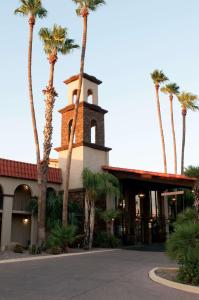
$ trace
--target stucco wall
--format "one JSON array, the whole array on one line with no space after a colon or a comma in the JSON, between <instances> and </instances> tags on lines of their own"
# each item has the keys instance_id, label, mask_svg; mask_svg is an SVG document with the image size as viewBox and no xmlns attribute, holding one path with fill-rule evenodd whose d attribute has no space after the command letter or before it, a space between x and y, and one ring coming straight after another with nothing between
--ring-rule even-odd
<instances>
[{"instance_id":1,"label":"stucco wall","mask_svg":"<svg viewBox=\"0 0 199 300\"><path fill-rule=\"evenodd\" d=\"M73 149L71 167L70 178L69 189L71 189L82 188L81 173L82 175L83 167L83 146L81 146ZM64 183L66 171L66 164L67 150L65 150L60 152L59 153L59 168L63 169L62 170L62 175L63 181Z\"/></svg>"},{"instance_id":2,"label":"stucco wall","mask_svg":"<svg viewBox=\"0 0 199 300\"><path fill-rule=\"evenodd\" d=\"M92 104L98 105L98 85L95 83L88 80L84 78L83 77L82 90L80 98L80 102L84 102L83 101L87 102L88 94L88 90L92 90L93 98L93 102ZM68 90L67 94L68 100L68 105L72 104L73 102L73 93L78 87L78 80L77 80L68 84Z\"/></svg>"},{"instance_id":3,"label":"stucco wall","mask_svg":"<svg viewBox=\"0 0 199 300\"><path fill-rule=\"evenodd\" d=\"M84 146L83 146L78 147L73 149L71 168L70 181L69 185L69 189L78 189L83 187L82 182L82 177L81 179L83 169L88 168L94 172L102 172L101 166L103 165L107 165L109 161L108 156L108 152L101 151L99 150ZM67 150L59 152L59 167L62 169L63 179L65 178L65 170L66 162Z\"/></svg>"},{"instance_id":4,"label":"stucco wall","mask_svg":"<svg viewBox=\"0 0 199 300\"><path fill-rule=\"evenodd\" d=\"M14 193L15 191L18 186L23 184L29 186L30 188L32 197L37 196L38 194L38 188L37 181L33 181L29 180L19 179L7 177L0 177L0 185L1 185L3 190L3 194L14 195ZM48 187L51 187L58 191L60 190L60 185L58 184L50 184L49 182Z\"/></svg>"}]
</instances>

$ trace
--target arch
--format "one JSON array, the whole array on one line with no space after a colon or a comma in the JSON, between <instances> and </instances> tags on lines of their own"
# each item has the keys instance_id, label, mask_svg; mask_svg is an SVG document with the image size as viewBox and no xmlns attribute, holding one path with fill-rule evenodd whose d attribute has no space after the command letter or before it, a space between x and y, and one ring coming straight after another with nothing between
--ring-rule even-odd
<instances>
[{"instance_id":1,"label":"arch","mask_svg":"<svg viewBox=\"0 0 199 300\"><path fill-rule=\"evenodd\" d=\"M92 89L88 89L87 94L87 102L91 104L94 104L93 92Z\"/></svg>"},{"instance_id":2,"label":"arch","mask_svg":"<svg viewBox=\"0 0 199 300\"><path fill-rule=\"evenodd\" d=\"M25 184L21 184L23 185L20 185L15 189L13 201L13 210L18 211L30 211L30 207L29 207L32 197L32 195L31 190L29 186Z\"/></svg>"},{"instance_id":3,"label":"arch","mask_svg":"<svg viewBox=\"0 0 199 300\"><path fill-rule=\"evenodd\" d=\"M97 142L97 124L96 120L93 119L91 122L91 143L96 144Z\"/></svg>"},{"instance_id":4,"label":"arch","mask_svg":"<svg viewBox=\"0 0 199 300\"><path fill-rule=\"evenodd\" d=\"M68 143L69 143L71 132L73 121L73 119L71 119L68 124ZM75 133L73 143L76 143L76 135Z\"/></svg>"},{"instance_id":5,"label":"arch","mask_svg":"<svg viewBox=\"0 0 199 300\"><path fill-rule=\"evenodd\" d=\"M3 208L3 189L1 185L0 186L0 210L4 209Z\"/></svg>"},{"instance_id":6,"label":"arch","mask_svg":"<svg viewBox=\"0 0 199 300\"><path fill-rule=\"evenodd\" d=\"M77 94L78 90L76 88L74 91L73 89L72 96L72 103L75 104L76 102Z\"/></svg>"}]
</instances>

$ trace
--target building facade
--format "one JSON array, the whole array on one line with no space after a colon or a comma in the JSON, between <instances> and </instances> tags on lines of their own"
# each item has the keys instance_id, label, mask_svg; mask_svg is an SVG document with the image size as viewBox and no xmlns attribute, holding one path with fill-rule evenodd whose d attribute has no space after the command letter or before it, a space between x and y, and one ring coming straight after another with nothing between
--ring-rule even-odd
<instances>
[{"instance_id":1,"label":"building facade","mask_svg":"<svg viewBox=\"0 0 199 300\"><path fill-rule=\"evenodd\" d=\"M105 116L108 111L99 106L98 95L98 87L102 82L93 76L84 74L74 141L71 167L70 182L69 187L70 191L69 195L70 201L78 201L84 204L84 191L82 181L82 172L84 168L88 168L94 172L110 172L118 178L122 186L123 191L122 198L118 200L107 198L106 207L111 208L122 209L123 218L120 224L118 224L118 234L121 235L131 243L142 242L148 242L150 237L149 226L149 220L154 217L152 206L152 198L159 197L156 203L156 217L162 219L165 225L165 220L168 219L168 200L163 199L159 196L162 191L186 188L192 189L195 179L191 179L183 176L169 175L164 174L126 169L113 168L109 166L109 153L111 149L105 146ZM25 246L31 244L35 244L37 236L37 220L31 213L29 205L31 199L38 197L37 176L37 165L26 163L13 161L4 159L0 159L0 230L1 250L4 250L13 243L18 242ZM60 110L61 118L61 145L55 149L58 154L58 159L54 159L50 160L48 177L48 191L53 191L57 193L63 190L63 186L65 178L66 160L70 135L77 92L79 75L75 75L64 82L67 86L68 93L67 98L68 101L67 106ZM137 229L138 212L142 219L141 229ZM156 196L152 197L150 192L154 192ZM136 206L139 201L140 209ZM144 194L143 200L139 197Z\"/></svg>"}]
</instances>

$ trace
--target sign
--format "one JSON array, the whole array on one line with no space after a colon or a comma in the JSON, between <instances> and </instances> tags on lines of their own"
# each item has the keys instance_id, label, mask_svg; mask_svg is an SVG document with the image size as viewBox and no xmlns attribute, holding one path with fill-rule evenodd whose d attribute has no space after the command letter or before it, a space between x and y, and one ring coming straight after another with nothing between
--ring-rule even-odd
<instances>
[{"instance_id":1,"label":"sign","mask_svg":"<svg viewBox=\"0 0 199 300\"><path fill-rule=\"evenodd\" d=\"M172 192L167 192L161 193L161 196L169 196L182 195L184 194L184 191L176 191Z\"/></svg>"}]
</instances>

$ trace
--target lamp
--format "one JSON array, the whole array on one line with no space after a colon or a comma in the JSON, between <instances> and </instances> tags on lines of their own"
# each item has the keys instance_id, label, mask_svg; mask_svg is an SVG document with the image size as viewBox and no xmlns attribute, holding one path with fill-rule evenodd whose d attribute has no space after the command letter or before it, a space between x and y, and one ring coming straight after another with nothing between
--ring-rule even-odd
<instances>
[{"instance_id":1,"label":"lamp","mask_svg":"<svg viewBox=\"0 0 199 300\"><path fill-rule=\"evenodd\" d=\"M23 218L22 222L23 222L24 225L27 225L29 223L29 219L27 218Z\"/></svg>"}]
</instances>

